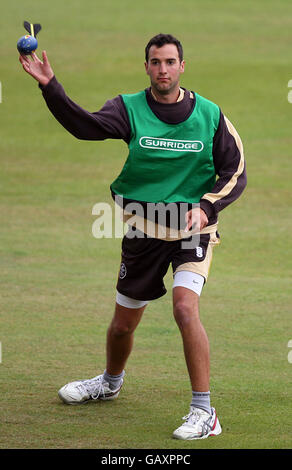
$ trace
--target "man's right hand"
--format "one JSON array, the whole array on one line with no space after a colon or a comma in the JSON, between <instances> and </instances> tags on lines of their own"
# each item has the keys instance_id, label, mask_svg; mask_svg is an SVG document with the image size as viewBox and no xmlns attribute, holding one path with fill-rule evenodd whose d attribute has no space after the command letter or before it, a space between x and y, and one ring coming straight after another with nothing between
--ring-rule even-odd
<instances>
[{"instance_id":1,"label":"man's right hand","mask_svg":"<svg viewBox=\"0 0 292 470\"><path fill-rule=\"evenodd\" d=\"M29 74L42 85L47 85L54 75L54 73L51 67L49 62L45 51L42 52L43 63L37 56L36 53L32 52L30 60L28 56L20 55L19 60L22 65L24 70Z\"/></svg>"}]
</instances>

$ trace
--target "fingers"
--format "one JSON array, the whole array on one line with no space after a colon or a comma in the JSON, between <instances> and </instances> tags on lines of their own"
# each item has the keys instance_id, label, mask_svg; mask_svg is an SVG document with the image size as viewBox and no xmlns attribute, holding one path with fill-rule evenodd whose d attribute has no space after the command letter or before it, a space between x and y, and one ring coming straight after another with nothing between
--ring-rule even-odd
<instances>
[{"instance_id":1,"label":"fingers","mask_svg":"<svg viewBox=\"0 0 292 470\"><path fill-rule=\"evenodd\" d=\"M49 65L49 62L47 56L46 51L43 51L42 54L43 62L45 65Z\"/></svg>"},{"instance_id":2,"label":"fingers","mask_svg":"<svg viewBox=\"0 0 292 470\"><path fill-rule=\"evenodd\" d=\"M30 63L30 58L35 62L41 64L48 65L48 66L50 65L47 57L46 51L43 51L42 54L43 62L41 61L35 52L33 52L29 55L21 55L20 54L19 59L22 64L26 63Z\"/></svg>"},{"instance_id":3,"label":"fingers","mask_svg":"<svg viewBox=\"0 0 292 470\"><path fill-rule=\"evenodd\" d=\"M37 56L35 52L32 52L31 55L33 61L40 63L42 63L38 56Z\"/></svg>"},{"instance_id":4,"label":"fingers","mask_svg":"<svg viewBox=\"0 0 292 470\"><path fill-rule=\"evenodd\" d=\"M186 232L187 232L192 229L193 225L195 229L196 228L200 228L200 212L197 208L187 212L185 215L185 221L187 225L186 226L184 230Z\"/></svg>"},{"instance_id":5,"label":"fingers","mask_svg":"<svg viewBox=\"0 0 292 470\"><path fill-rule=\"evenodd\" d=\"M26 72L29 72L30 66L30 61L27 56L21 55L20 54L19 59L20 63L22 64L23 68Z\"/></svg>"},{"instance_id":6,"label":"fingers","mask_svg":"<svg viewBox=\"0 0 292 470\"><path fill-rule=\"evenodd\" d=\"M29 63L29 61L28 57L24 55L20 55L19 57L19 61L23 64L25 63Z\"/></svg>"},{"instance_id":7,"label":"fingers","mask_svg":"<svg viewBox=\"0 0 292 470\"><path fill-rule=\"evenodd\" d=\"M192 213L187 213L186 216L186 224L187 224L184 230L186 232L188 232L191 228L193 224L193 220Z\"/></svg>"},{"instance_id":8,"label":"fingers","mask_svg":"<svg viewBox=\"0 0 292 470\"><path fill-rule=\"evenodd\" d=\"M37 57L35 53L33 53L29 55L21 55L19 56L19 60L22 64L22 65L26 64L28 65L32 62L36 62L41 63L41 62L38 57Z\"/></svg>"}]
</instances>

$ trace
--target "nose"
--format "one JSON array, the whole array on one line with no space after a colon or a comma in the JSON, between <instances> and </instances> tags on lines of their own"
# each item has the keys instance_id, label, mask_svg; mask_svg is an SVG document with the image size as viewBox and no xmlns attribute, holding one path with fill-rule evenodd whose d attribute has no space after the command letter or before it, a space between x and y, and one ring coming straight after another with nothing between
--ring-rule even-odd
<instances>
[{"instance_id":1,"label":"nose","mask_svg":"<svg viewBox=\"0 0 292 470\"><path fill-rule=\"evenodd\" d=\"M166 74L167 72L167 68L165 63L163 62L161 62L160 67L160 73L162 74Z\"/></svg>"}]
</instances>

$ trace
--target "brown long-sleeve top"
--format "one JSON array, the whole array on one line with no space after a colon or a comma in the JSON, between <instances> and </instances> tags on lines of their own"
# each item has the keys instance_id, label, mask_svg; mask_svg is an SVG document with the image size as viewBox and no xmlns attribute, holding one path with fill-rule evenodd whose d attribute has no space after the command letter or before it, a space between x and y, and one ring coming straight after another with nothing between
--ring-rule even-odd
<instances>
[{"instance_id":1,"label":"brown long-sleeve top","mask_svg":"<svg viewBox=\"0 0 292 470\"><path fill-rule=\"evenodd\" d=\"M108 100L100 110L92 112L87 111L70 99L66 94L63 87L54 76L46 86L40 86L44 98L48 107L54 116L66 130L78 139L89 140L122 139L128 144L130 140L131 129L129 119L121 96ZM219 124L213 139L213 160L217 178L214 186L210 192L203 195L200 201L200 206L208 216L209 221L208 225L213 225L217 223L218 213L227 206L238 198L246 186L246 170L241 139L231 123L220 110L220 117ZM178 102L170 104L164 104L156 101L148 88L146 94L148 104L157 117L166 123L177 124L187 119L192 112L196 104L195 93L184 90L183 98Z\"/></svg>"}]
</instances>

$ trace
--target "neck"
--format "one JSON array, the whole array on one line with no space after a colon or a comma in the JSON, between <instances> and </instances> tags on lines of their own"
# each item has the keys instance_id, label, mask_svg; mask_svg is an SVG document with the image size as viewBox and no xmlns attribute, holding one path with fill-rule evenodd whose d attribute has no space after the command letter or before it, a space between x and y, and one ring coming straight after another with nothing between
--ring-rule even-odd
<instances>
[{"instance_id":1,"label":"neck","mask_svg":"<svg viewBox=\"0 0 292 470\"><path fill-rule=\"evenodd\" d=\"M155 100L161 103L168 104L174 103L177 102L180 96L180 88L178 84L178 87L175 88L175 90L171 91L168 93L167 94L163 94L159 93L159 91L152 87L151 88L151 93Z\"/></svg>"}]
</instances>

